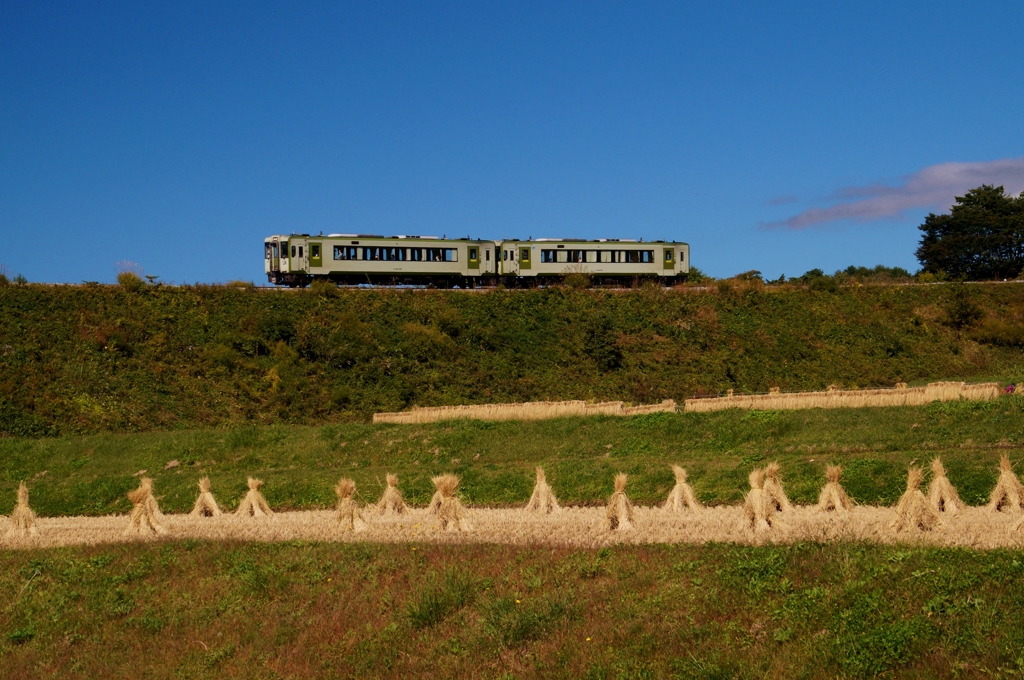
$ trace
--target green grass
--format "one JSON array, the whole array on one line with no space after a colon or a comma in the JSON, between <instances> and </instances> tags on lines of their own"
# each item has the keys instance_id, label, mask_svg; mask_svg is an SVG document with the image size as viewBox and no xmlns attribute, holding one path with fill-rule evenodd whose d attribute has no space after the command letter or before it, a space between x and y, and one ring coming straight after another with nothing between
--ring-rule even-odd
<instances>
[{"instance_id":1,"label":"green grass","mask_svg":"<svg viewBox=\"0 0 1024 680\"><path fill-rule=\"evenodd\" d=\"M1018 586L1024 573L1020 552L901 548L867 545L727 546L622 546L598 551L500 546L289 544L249 545L189 541L0 553L0 677L129 677L165 678L410 677L718 678L947 677L1017 677L1024 669L1024 594Z\"/></svg>"},{"instance_id":2,"label":"green grass","mask_svg":"<svg viewBox=\"0 0 1024 680\"><path fill-rule=\"evenodd\" d=\"M1024 285L971 285L968 291L986 315L977 328L961 335L943 322L950 292L943 286L843 288L835 292L725 287L707 292L663 291L654 287L626 293L553 289L475 294L415 291L309 291L286 293L206 286L125 288L95 286L0 286L0 435L37 436L112 431L140 431L282 423L367 422L371 413L434 405L562 399L619 399L639 404L735 390L819 390L833 383L848 387L868 387L960 377L1020 380L1024 375Z\"/></svg>"},{"instance_id":3,"label":"green grass","mask_svg":"<svg viewBox=\"0 0 1024 680\"><path fill-rule=\"evenodd\" d=\"M559 499L564 503L600 504L611 494L613 474L621 470L631 475L627 491L635 502L647 504L663 501L674 482L669 464L685 465L698 496L707 504L740 502L750 468L778 459L790 498L802 504L816 501L827 463L842 463L844 488L860 503L893 504L904 489L907 464L941 455L950 479L969 504L983 504L996 480L999 455L1024 445L1024 397L1006 396L991 402L952 402L913 407L762 412L738 410L704 414L655 414L630 418L592 417L521 423L466 421L410 426L349 423L320 426L242 426L235 428L31 439L0 438L0 513L13 507L17 482L28 480L33 508L42 515L97 515L130 510L125 492L137 485L140 470L155 478L157 495L165 512L189 511L197 495L196 481L209 474L217 500L232 509L244 496L248 474L264 478L266 499L278 509L323 508L335 504L334 484L341 475L355 479L360 501L375 501L382 493L386 472L398 472L401 490L409 503L426 505L434 491L429 477L448 470L460 474L462 499L471 504L509 507L527 502L533 486L533 466L542 464Z\"/></svg>"}]
</instances>

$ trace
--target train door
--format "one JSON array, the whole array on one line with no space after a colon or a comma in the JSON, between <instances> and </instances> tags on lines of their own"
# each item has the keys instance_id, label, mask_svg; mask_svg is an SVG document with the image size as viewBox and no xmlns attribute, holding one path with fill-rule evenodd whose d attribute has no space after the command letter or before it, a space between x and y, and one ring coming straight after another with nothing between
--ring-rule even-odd
<instances>
[{"instance_id":1,"label":"train door","mask_svg":"<svg viewBox=\"0 0 1024 680\"><path fill-rule=\"evenodd\" d=\"M273 237L269 245L270 250L269 254L270 262L270 271L275 272L280 272L280 244L277 237Z\"/></svg>"},{"instance_id":2,"label":"train door","mask_svg":"<svg viewBox=\"0 0 1024 680\"><path fill-rule=\"evenodd\" d=\"M495 255L498 251L496 248L494 243L488 243L481 246L482 253L481 258L481 270L482 274L494 274L496 270L496 260Z\"/></svg>"},{"instance_id":3,"label":"train door","mask_svg":"<svg viewBox=\"0 0 1024 680\"><path fill-rule=\"evenodd\" d=\"M502 270L506 275L519 276L519 267L518 248L516 243L502 242Z\"/></svg>"}]
</instances>

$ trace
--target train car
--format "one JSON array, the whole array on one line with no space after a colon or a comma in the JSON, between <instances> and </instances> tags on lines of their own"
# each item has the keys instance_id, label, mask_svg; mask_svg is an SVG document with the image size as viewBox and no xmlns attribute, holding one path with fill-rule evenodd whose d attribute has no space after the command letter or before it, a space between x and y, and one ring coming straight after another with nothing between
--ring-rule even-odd
<instances>
[{"instance_id":1,"label":"train car","mask_svg":"<svg viewBox=\"0 0 1024 680\"><path fill-rule=\"evenodd\" d=\"M554 282L571 272L587 273L595 283L609 285L626 284L647 278L657 278L667 285L686 280L689 272L689 245L683 242L653 241L648 242L625 239L608 239L588 240L543 238L528 241L509 240L498 242L499 274L502 280L517 281L528 286Z\"/></svg>"},{"instance_id":2,"label":"train car","mask_svg":"<svg viewBox=\"0 0 1024 680\"><path fill-rule=\"evenodd\" d=\"M667 285L686 280L689 270L689 245L681 242L653 241L648 242L624 239L575 240L571 239L504 240L500 241L440 238L429 236L386 236L359 234L333 234L325 235L292 234L270 236L265 239L265 273L272 284L303 287L319 277L341 284L412 285L470 288L501 283L510 287L543 285L558 282L569 272L587 273L596 284L619 285L635 283L642 279L657 279Z\"/></svg>"},{"instance_id":3,"label":"train car","mask_svg":"<svg viewBox=\"0 0 1024 680\"><path fill-rule=\"evenodd\" d=\"M395 285L407 284L465 288L479 286L483 280L496 276L495 242L467 239L444 239L431 236L386 236L359 234L335 234L313 236L301 234L271 236L265 239L265 271L270 282L275 284L304 287L317 277L348 285L364 284Z\"/></svg>"}]
</instances>

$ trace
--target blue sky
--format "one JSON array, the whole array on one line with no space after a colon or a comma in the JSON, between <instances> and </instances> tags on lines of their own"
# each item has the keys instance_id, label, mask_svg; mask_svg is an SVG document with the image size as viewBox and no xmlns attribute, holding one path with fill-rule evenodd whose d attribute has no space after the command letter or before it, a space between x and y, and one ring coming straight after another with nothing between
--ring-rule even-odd
<instances>
[{"instance_id":1,"label":"blue sky","mask_svg":"<svg viewBox=\"0 0 1024 680\"><path fill-rule=\"evenodd\" d=\"M7 1L0 18L0 265L33 281L113 281L119 261L129 261L169 282L262 280L262 239L271 233L312 232L408 233L479 237L627 237L689 241L694 264L717 277L757 268L770 277L880 263L916 269L917 226L927 212L947 210L954 194L986 181L1024 190L1023 2L854 3L498 3L23 3Z\"/></svg>"}]
</instances>

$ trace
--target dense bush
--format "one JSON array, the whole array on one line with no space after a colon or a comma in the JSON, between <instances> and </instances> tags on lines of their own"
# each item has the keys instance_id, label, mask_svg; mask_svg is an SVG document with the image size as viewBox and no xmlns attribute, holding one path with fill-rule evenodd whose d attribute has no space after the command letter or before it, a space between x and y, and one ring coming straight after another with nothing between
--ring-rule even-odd
<instances>
[{"instance_id":1,"label":"dense bush","mask_svg":"<svg viewBox=\"0 0 1024 680\"><path fill-rule=\"evenodd\" d=\"M830 384L862 387L959 376L1000 375L1019 363L1024 289L1014 286L972 287L973 299L987 315L978 333L958 339L956 329L942 322L946 286L841 288L827 291L767 288L759 280L712 287L706 291L663 291L651 285L634 292L552 289L468 294L456 292L342 290L324 287L303 291L266 291L248 287L0 286L0 432L21 435L149 429L240 422L312 422L366 419L371 412L429 405L579 398L642 402L735 390L820 389Z\"/></svg>"}]
</instances>

